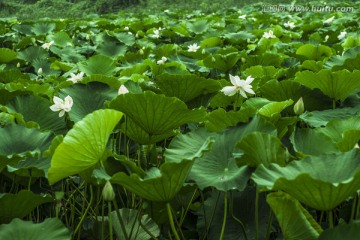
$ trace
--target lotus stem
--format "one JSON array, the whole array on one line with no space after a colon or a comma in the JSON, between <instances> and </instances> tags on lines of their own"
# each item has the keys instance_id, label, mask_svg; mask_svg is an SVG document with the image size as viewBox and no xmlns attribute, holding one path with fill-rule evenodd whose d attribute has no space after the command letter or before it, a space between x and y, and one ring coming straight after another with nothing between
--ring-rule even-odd
<instances>
[{"instance_id":1,"label":"lotus stem","mask_svg":"<svg viewBox=\"0 0 360 240\"><path fill-rule=\"evenodd\" d=\"M356 220L356 210L357 208L358 196L356 192L353 197L353 202L351 211L350 222L352 222L355 218Z\"/></svg>"},{"instance_id":2,"label":"lotus stem","mask_svg":"<svg viewBox=\"0 0 360 240\"><path fill-rule=\"evenodd\" d=\"M258 240L259 238L259 226L258 213L259 209L258 211L259 196L259 192L257 188L256 189L255 207L255 225L256 235L255 239Z\"/></svg>"},{"instance_id":3,"label":"lotus stem","mask_svg":"<svg viewBox=\"0 0 360 240\"><path fill-rule=\"evenodd\" d=\"M226 221L227 217L227 207L228 209L227 204L228 206L227 202L228 204L227 197L227 192L225 192L224 195L224 211L223 222L221 230L220 238L218 239L222 240L224 236L225 232Z\"/></svg>"},{"instance_id":4,"label":"lotus stem","mask_svg":"<svg viewBox=\"0 0 360 240\"><path fill-rule=\"evenodd\" d=\"M246 240L248 240L245 228L241 220L236 217L235 216L233 210L233 196L231 191L230 194L230 198L231 200L229 204L229 210L231 214L231 216L241 227L242 233L243 231L243 235L245 239Z\"/></svg>"},{"instance_id":5,"label":"lotus stem","mask_svg":"<svg viewBox=\"0 0 360 240\"><path fill-rule=\"evenodd\" d=\"M329 228L333 228L334 226L333 217L333 213L331 209L328 213L329 227Z\"/></svg>"},{"instance_id":6,"label":"lotus stem","mask_svg":"<svg viewBox=\"0 0 360 240\"><path fill-rule=\"evenodd\" d=\"M268 240L270 239L271 229L272 222L273 218L273 213L271 209L270 208L269 218L267 227L266 238L264 239Z\"/></svg>"},{"instance_id":7,"label":"lotus stem","mask_svg":"<svg viewBox=\"0 0 360 240\"><path fill-rule=\"evenodd\" d=\"M166 206L169 219L169 222L173 233L176 240L180 240L180 238L177 232L175 227L173 218L170 204L168 201L166 204Z\"/></svg>"},{"instance_id":8,"label":"lotus stem","mask_svg":"<svg viewBox=\"0 0 360 240\"><path fill-rule=\"evenodd\" d=\"M113 233L112 224L111 209L111 203L112 202L108 201L108 214L109 230L110 240L113 240Z\"/></svg>"},{"instance_id":9,"label":"lotus stem","mask_svg":"<svg viewBox=\"0 0 360 240\"><path fill-rule=\"evenodd\" d=\"M76 228L73 234L74 237L78 231L79 231L82 224L85 219L86 216L92 204L93 200L93 190L91 185L89 186L90 192L90 200L86 209L85 208L85 212L83 213L79 223Z\"/></svg>"}]
</instances>

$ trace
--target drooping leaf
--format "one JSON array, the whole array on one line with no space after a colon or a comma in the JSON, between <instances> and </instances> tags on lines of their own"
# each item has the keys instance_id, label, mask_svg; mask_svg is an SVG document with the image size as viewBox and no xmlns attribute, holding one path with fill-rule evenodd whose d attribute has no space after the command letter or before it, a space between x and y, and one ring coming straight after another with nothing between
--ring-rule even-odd
<instances>
[{"instance_id":1,"label":"drooping leaf","mask_svg":"<svg viewBox=\"0 0 360 240\"><path fill-rule=\"evenodd\" d=\"M118 209L121 217L121 221L123 221L127 235L129 240L148 240L153 236L158 237L160 233L159 227L157 225L148 215L142 215L140 219L138 211L139 210L133 209L122 208L124 209ZM112 211L111 214L112 225L114 229L117 239L125 239L125 236L122 230L116 211ZM151 235L148 234L150 231Z\"/></svg>"},{"instance_id":2,"label":"drooping leaf","mask_svg":"<svg viewBox=\"0 0 360 240\"><path fill-rule=\"evenodd\" d=\"M177 193L181 189L194 161L186 160L178 163L172 162L165 163L161 165L160 169L154 168L146 173L149 176L146 178L141 178L136 174L132 174L129 176L122 172L116 174L112 176L111 181L113 183L121 185L137 195L143 198L151 201L155 201L166 202L171 200Z\"/></svg>"},{"instance_id":3,"label":"drooping leaf","mask_svg":"<svg viewBox=\"0 0 360 240\"><path fill-rule=\"evenodd\" d=\"M267 196L267 201L273 210L282 230L282 233L285 239L294 240L303 239L314 240L318 239L319 234L322 232L322 228L320 226L313 218L310 214L297 200L293 198L289 195L283 192L277 192L271 193Z\"/></svg>"},{"instance_id":4,"label":"drooping leaf","mask_svg":"<svg viewBox=\"0 0 360 240\"><path fill-rule=\"evenodd\" d=\"M54 201L52 197L48 195L41 195L35 194L30 191L26 190L22 190L15 194L5 193L0 194L0 223L9 223L12 219L17 218L22 218L29 214L37 207L42 204L52 202ZM0 230L0 237L2 233ZM1 239L8 239L6 238L0 238Z\"/></svg>"},{"instance_id":5,"label":"drooping leaf","mask_svg":"<svg viewBox=\"0 0 360 240\"><path fill-rule=\"evenodd\" d=\"M78 63L79 70L83 72L87 75L100 74L107 76L112 76L116 69L116 66L114 60L110 58L103 55L96 55L91 57L84 62Z\"/></svg>"},{"instance_id":6,"label":"drooping leaf","mask_svg":"<svg viewBox=\"0 0 360 240\"><path fill-rule=\"evenodd\" d=\"M281 140L275 136L265 133L257 132L253 132L248 134L241 139L236 146L244 155L238 160L238 164L242 165L246 164L252 167L256 167L262 164L265 166L269 166L270 163L276 163L281 166L285 166L287 161L288 155L286 151L282 146Z\"/></svg>"},{"instance_id":7,"label":"drooping leaf","mask_svg":"<svg viewBox=\"0 0 360 240\"><path fill-rule=\"evenodd\" d=\"M138 94L129 93L117 96L117 98L110 102L110 107L118 110L122 112L132 119L135 123L148 133L152 135L158 135L166 133L183 124L191 122L201 121L205 114L205 110L201 109L189 110L185 103L174 97L167 97L163 95L158 95L149 91L145 91L144 93Z\"/></svg>"},{"instance_id":8,"label":"drooping leaf","mask_svg":"<svg viewBox=\"0 0 360 240\"><path fill-rule=\"evenodd\" d=\"M334 72L328 69L324 69L316 73L308 71L297 72L295 80L300 83L311 89L315 88L319 89L326 95L331 98L335 100L339 100L343 101L355 90L360 87L360 81L357 80L360 78L360 71L356 70L352 72L345 70Z\"/></svg>"},{"instance_id":9,"label":"drooping leaf","mask_svg":"<svg viewBox=\"0 0 360 240\"><path fill-rule=\"evenodd\" d=\"M88 115L80 121L76 123L72 129L68 132L63 141L56 149L51 161L51 166L49 170L48 177L50 184L53 184L58 181L73 174L77 174L95 165L105 157L106 159L106 147L109 136L123 115L122 113L111 109L104 110L98 110Z\"/></svg>"},{"instance_id":10,"label":"drooping leaf","mask_svg":"<svg viewBox=\"0 0 360 240\"><path fill-rule=\"evenodd\" d=\"M183 101L183 102L187 102L201 95L205 95L206 94L215 92L220 90L220 86L218 82L214 80L210 79L206 79L195 75L179 75L163 74L158 76L155 82L157 85L166 96L172 97L176 97Z\"/></svg>"},{"instance_id":11,"label":"drooping leaf","mask_svg":"<svg viewBox=\"0 0 360 240\"><path fill-rule=\"evenodd\" d=\"M318 239L321 240L329 240L348 239L357 239L360 234L360 221L354 221L348 224L340 224L334 228L331 228L327 229L321 233Z\"/></svg>"},{"instance_id":12,"label":"drooping leaf","mask_svg":"<svg viewBox=\"0 0 360 240\"><path fill-rule=\"evenodd\" d=\"M60 240L71 240L71 235L69 231L58 218L47 218L44 222L36 224L30 221L24 221L16 218L12 220L9 224L0 225L0 239L13 240L41 240L45 239Z\"/></svg>"},{"instance_id":13,"label":"drooping leaf","mask_svg":"<svg viewBox=\"0 0 360 240\"><path fill-rule=\"evenodd\" d=\"M306 205L318 210L327 211L331 210L356 192L360 186L360 167L358 163L360 152L356 149L343 153L332 154L316 156L310 156L298 161L294 161L290 163L285 167L281 167L275 164L271 164L268 168L260 165L252 175L252 179L256 182L260 189L264 191L269 190L282 190Z\"/></svg>"}]
</instances>

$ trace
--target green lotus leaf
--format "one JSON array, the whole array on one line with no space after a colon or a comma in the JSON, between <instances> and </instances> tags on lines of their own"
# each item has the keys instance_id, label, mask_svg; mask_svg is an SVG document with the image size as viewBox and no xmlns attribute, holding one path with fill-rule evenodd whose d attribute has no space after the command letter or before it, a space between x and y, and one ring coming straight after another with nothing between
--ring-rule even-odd
<instances>
[{"instance_id":1,"label":"green lotus leaf","mask_svg":"<svg viewBox=\"0 0 360 240\"><path fill-rule=\"evenodd\" d=\"M31 27L31 31L35 33L37 35L45 35L50 33L56 28L56 24L54 23L36 23Z\"/></svg>"},{"instance_id":2,"label":"green lotus leaf","mask_svg":"<svg viewBox=\"0 0 360 240\"><path fill-rule=\"evenodd\" d=\"M196 161L193 166L189 175L189 179L194 180L201 190L207 187L214 187L219 190L223 191L227 191L231 189L237 189L242 190L245 188L251 172L250 168L247 166L238 167L237 160L241 154L236 154L234 149L237 142L247 134L254 131L258 131L272 134L276 134L276 130L270 123L258 116L256 116L249 123L227 129L223 132L219 133L208 133L208 136L215 137L215 141L212 145L212 150Z\"/></svg>"},{"instance_id":3,"label":"green lotus leaf","mask_svg":"<svg viewBox=\"0 0 360 240\"><path fill-rule=\"evenodd\" d=\"M334 228L331 228L327 229L321 233L318 239L321 240L328 240L349 239L357 239L360 235L360 221L353 221L352 223L339 225Z\"/></svg>"},{"instance_id":4,"label":"green lotus leaf","mask_svg":"<svg viewBox=\"0 0 360 240\"><path fill-rule=\"evenodd\" d=\"M60 134L64 133L67 129L66 124L64 120L58 117L58 113L52 112L49 108L52 104L47 100L41 97L33 95L21 95L14 98L6 105L9 113L20 113L23 117L25 121L33 121L40 125L41 130L50 130L56 134Z\"/></svg>"},{"instance_id":5,"label":"green lotus leaf","mask_svg":"<svg viewBox=\"0 0 360 240\"><path fill-rule=\"evenodd\" d=\"M344 54L345 54L347 50L360 46L360 37L358 36L354 37L356 36L350 36L345 39L345 40L341 45L343 48L345 52Z\"/></svg>"},{"instance_id":6,"label":"green lotus leaf","mask_svg":"<svg viewBox=\"0 0 360 240\"><path fill-rule=\"evenodd\" d=\"M112 223L117 239L141 240L147 240L154 236L156 237L160 235L160 230L156 223L147 215L141 214L141 218L139 218L139 213L137 209L132 209L122 208L124 209L119 209L119 213L121 217L125 227L127 239L122 230L116 211L111 212L111 217ZM148 234L151 233L151 235Z\"/></svg>"},{"instance_id":7,"label":"green lotus leaf","mask_svg":"<svg viewBox=\"0 0 360 240\"><path fill-rule=\"evenodd\" d=\"M73 98L73 105L69 114L71 120L76 122L84 118L87 114L91 113L96 110L104 108L104 101L111 100L117 96L117 90L111 89L108 85L98 82L90 82L85 85L83 84L75 84L67 88L61 89L58 95L63 99L68 95Z\"/></svg>"},{"instance_id":8,"label":"green lotus leaf","mask_svg":"<svg viewBox=\"0 0 360 240\"><path fill-rule=\"evenodd\" d=\"M206 117L205 126L207 130L214 132L219 132L228 127L234 126L241 122L248 122L250 117L251 117L255 114L256 110L254 108L248 107L242 107L241 109L235 112L236 111L230 111L226 112L223 108L219 108L209 113Z\"/></svg>"},{"instance_id":9,"label":"green lotus leaf","mask_svg":"<svg viewBox=\"0 0 360 240\"><path fill-rule=\"evenodd\" d=\"M0 225L0 239L15 240L41 240L45 239L60 240L71 240L71 235L68 229L62 224L61 220L54 218L47 218L41 223L35 224L30 221L25 221L18 219L14 219L8 224Z\"/></svg>"},{"instance_id":10,"label":"green lotus leaf","mask_svg":"<svg viewBox=\"0 0 360 240\"><path fill-rule=\"evenodd\" d=\"M167 162L180 162L184 160L191 160L195 158L199 158L203 156L205 152L210 151L215 138L216 134L207 132L206 129L200 128L196 130L183 135L183 134L178 135L173 139L168 147L165 151L164 155Z\"/></svg>"},{"instance_id":11,"label":"green lotus leaf","mask_svg":"<svg viewBox=\"0 0 360 240\"><path fill-rule=\"evenodd\" d=\"M114 110L107 109L105 110L98 110L88 115L80 121L77 122L64 138L62 143L56 148L51 160L51 166L48 173L48 179L51 184L71 175L80 173L85 170L95 165L106 157L106 148L108 139L114 128L117 125L123 114Z\"/></svg>"},{"instance_id":12,"label":"green lotus leaf","mask_svg":"<svg viewBox=\"0 0 360 240\"><path fill-rule=\"evenodd\" d=\"M98 53L108 57L114 57L123 56L126 52L128 48L127 46L121 43L114 37L109 36L107 35L103 35L102 38L102 40L98 42L98 45L96 51Z\"/></svg>"},{"instance_id":13,"label":"green lotus leaf","mask_svg":"<svg viewBox=\"0 0 360 240\"><path fill-rule=\"evenodd\" d=\"M48 52L44 49L38 46L31 46L27 48L26 49L19 52L18 53L18 58L27 62L33 63L36 59L46 59L49 57Z\"/></svg>"},{"instance_id":14,"label":"green lotus leaf","mask_svg":"<svg viewBox=\"0 0 360 240\"><path fill-rule=\"evenodd\" d=\"M146 144L146 145L155 143L163 140L172 136L176 135L177 133L176 131L172 130L167 131L160 134L150 134L144 130L138 125L130 118L126 118L125 122L121 124L121 131L127 136L133 140L140 144Z\"/></svg>"},{"instance_id":15,"label":"green lotus leaf","mask_svg":"<svg viewBox=\"0 0 360 240\"><path fill-rule=\"evenodd\" d=\"M246 39L253 39L256 37L252 33L244 31L239 31L237 32L233 32L224 34L223 37L229 41L229 42L233 44L245 42L248 40Z\"/></svg>"},{"instance_id":16,"label":"green lotus leaf","mask_svg":"<svg viewBox=\"0 0 360 240\"><path fill-rule=\"evenodd\" d=\"M270 210L266 202L264 195L260 194L258 204L254 201L256 192L255 188L248 187L241 192L237 191L232 191L231 194L227 193L228 201L228 205L233 204L232 210L228 209L224 234L223 239L256 239L257 233L259 239L266 239L266 228ZM197 230L201 239L218 240L220 236L222 226L224 217L224 192L212 191L210 197L208 197L197 211L198 218L197 219ZM259 224L256 230L255 217L255 213L257 207L259 213L258 218ZM242 223L240 226L239 219ZM207 238L205 236L207 230Z\"/></svg>"},{"instance_id":17,"label":"green lotus leaf","mask_svg":"<svg viewBox=\"0 0 360 240\"><path fill-rule=\"evenodd\" d=\"M330 153L334 153L339 152L335 142L328 136L319 129L303 128L297 128L293 134L291 135L290 139L293 145L295 151L301 153L309 155L318 155Z\"/></svg>"},{"instance_id":18,"label":"green lotus leaf","mask_svg":"<svg viewBox=\"0 0 360 240\"><path fill-rule=\"evenodd\" d=\"M343 119L348 118L354 116L360 115L360 108L351 108L347 107L345 108L339 108L320 111L305 112L299 116L301 120L312 127L323 127L329 123L331 121L337 119Z\"/></svg>"},{"instance_id":19,"label":"green lotus leaf","mask_svg":"<svg viewBox=\"0 0 360 240\"><path fill-rule=\"evenodd\" d=\"M220 90L220 84L215 80L199 77L195 75L180 75L160 74L156 79L155 83L166 96L172 97L176 97L183 101L183 102L187 102L201 95L205 95L206 94L215 92Z\"/></svg>"},{"instance_id":20,"label":"green lotus leaf","mask_svg":"<svg viewBox=\"0 0 360 240\"><path fill-rule=\"evenodd\" d=\"M3 128L0 128L0 155L10 158L14 157L15 155L24 156L28 153L42 152L46 150L49 146L52 138L53 138L53 134L49 132L41 132L37 129L31 128L27 128L22 125L9 125Z\"/></svg>"},{"instance_id":21,"label":"green lotus leaf","mask_svg":"<svg viewBox=\"0 0 360 240\"><path fill-rule=\"evenodd\" d=\"M11 29L15 31L16 32L23 33L21 34L28 35L33 35L33 32L31 30L32 26L25 24L21 23L23 24L16 24L11 27Z\"/></svg>"},{"instance_id":22,"label":"green lotus leaf","mask_svg":"<svg viewBox=\"0 0 360 240\"><path fill-rule=\"evenodd\" d=\"M314 60L322 60L325 58L332 56L332 50L330 47L322 45L318 45L316 46L312 44L305 44L298 48L296 52L297 55L303 56L307 59Z\"/></svg>"},{"instance_id":23,"label":"green lotus leaf","mask_svg":"<svg viewBox=\"0 0 360 240\"><path fill-rule=\"evenodd\" d=\"M47 37L49 41L54 41L54 44L58 46L65 47L70 45L70 46L72 45L72 41L70 37L66 32L60 31L58 32L57 32L53 35L51 35Z\"/></svg>"},{"instance_id":24,"label":"green lotus leaf","mask_svg":"<svg viewBox=\"0 0 360 240\"><path fill-rule=\"evenodd\" d=\"M0 72L0 82L3 83L20 82L30 82L30 78L28 74L26 74L22 73L19 69L11 69L9 70Z\"/></svg>"},{"instance_id":25,"label":"green lotus leaf","mask_svg":"<svg viewBox=\"0 0 360 240\"><path fill-rule=\"evenodd\" d=\"M16 59L17 57L17 53L7 48L0 48L0 61L1 65L3 63L8 63Z\"/></svg>"},{"instance_id":26,"label":"green lotus leaf","mask_svg":"<svg viewBox=\"0 0 360 240\"><path fill-rule=\"evenodd\" d=\"M360 167L358 163L360 152L356 149L343 153L332 154L316 156L310 156L298 161L294 161L290 163L285 167L281 167L276 164L272 164L267 168L264 166L259 166L253 174L252 179L256 182L260 189L264 191L269 190L280 190L286 192L306 205L318 210L327 211L331 210L356 192L360 187Z\"/></svg>"},{"instance_id":27,"label":"green lotus leaf","mask_svg":"<svg viewBox=\"0 0 360 240\"><path fill-rule=\"evenodd\" d=\"M128 46L130 46L134 45L135 41L135 37L134 36L127 33L120 32L118 33L110 32L109 34L116 37L118 40Z\"/></svg>"},{"instance_id":28,"label":"green lotus leaf","mask_svg":"<svg viewBox=\"0 0 360 240\"><path fill-rule=\"evenodd\" d=\"M308 71L297 72L295 80L300 83L311 89L315 88L319 89L326 95L334 100L339 100L343 101L355 90L360 87L360 81L357 80L360 78L360 71L356 70L352 72L345 70L334 72L328 69L324 69L316 73Z\"/></svg>"},{"instance_id":29,"label":"green lotus leaf","mask_svg":"<svg viewBox=\"0 0 360 240\"><path fill-rule=\"evenodd\" d=\"M9 223L12 219L17 218L22 218L31 213L34 209L42 204L52 202L54 201L52 197L48 195L41 195L35 194L30 191L26 190L22 190L15 194L5 193L0 193L0 223ZM0 237L2 233L0 230ZM1 239L8 239L6 238L0 238Z\"/></svg>"},{"instance_id":30,"label":"green lotus leaf","mask_svg":"<svg viewBox=\"0 0 360 240\"><path fill-rule=\"evenodd\" d=\"M310 214L297 200L293 198L289 195L283 192L277 192L271 193L267 196L267 201L270 206L274 212L277 219L280 225L284 239L295 240L301 239L316 240L322 231L321 227L313 218Z\"/></svg>"},{"instance_id":31,"label":"green lotus leaf","mask_svg":"<svg viewBox=\"0 0 360 240\"><path fill-rule=\"evenodd\" d=\"M360 46L357 46L357 47L349 49L346 51L341 55L335 55L328 59L328 61L324 63L324 67L332 70L335 71L343 69L346 69L350 71L356 70L360 69L359 59L360 61Z\"/></svg>"},{"instance_id":32,"label":"green lotus leaf","mask_svg":"<svg viewBox=\"0 0 360 240\"><path fill-rule=\"evenodd\" d=\"M84 62L78 63L79 70L83 72L87 75L100 74L107 76L112 76L116 69L116 66L114 60L110 58L103 55L96 55L91 57Z\"/></svg>"},{"instance_id":33,"label":"green lotus leaf","mask_svg":"<svg viewBox=\"0 0 360 240\"><path fill-rule=\"evenodd\" d=\"M47 170L49 169L50 165L50 158L27 157L25 160L20 160L17 164L13 164L9 163L7 166L7 172L16 174L17 176L30 177L34 178L39 177L43 177L47 175Z\"/></svg>"},{"instance_id":34,"label":"green lotus leaf","mask_svg":"<svg viewBox=\"0 0 360 240\"><path fill-rule=\"evenodd\" d=\"M326 126L326 127L321 129L321 133L322 132L328 136L335 142L337 143L337 145L341 151L346 151L351 150L354 146L360 139L360 117L356 116L353 117L344 119L335 119L330 121Z\"/></svg>"},{"instance_id":35,"label":"green lotus leaf","mask_svg":"<svg viewBox=\"0 0 360 240\"><path fill-rule=\"evenodd\" d=\"M209 68L214 68L223 71L228 71L232 68L234 67L237 62L241 57L238 53L239 52L234 52L223 55L224 54L216 54L211 56L211 55L207 57L203 60L204 65Z\"/></svg>"},{"instance_id":36,"label":"green lotus leaf","mask_svg":"<svg viewBox=\"0 0 360 240\"><path fill-rule=\"evenodd\" d=\"M111 181L113 183L121 185L137 195L145 199L152 201L167 202L171 200L178 192L182 187L188 175L193 164L193 161L187 160L178 163L174 162L168 162L161 165L160 169L154 168L146 172L145 178L141 178L136 174L132 174L129 176L122 172L120 172L112 176Z\"/></svg>"},{"instance_id":37,"label":"green lotus leaf","mask_svg":"<svg viewBox=\"0 0 360 240\"><path fill-rule=\"evenodd\" d=\"M11 82L11 83L4 84L0 83L0 89L4 89L10 92L20 91L24 92L28 92L33 93L36 95L44 95L49 96L53 95L54 90L49 83L22 83Z\"/></svg>"},{"instance_id":38,"label":"green lotus leaf","mask_svg":"<svg viewBox=\"0 0 360 240\"><path fill-rule=\"evenodd\" d=\"M50 68L56 70L60 70L64 72L68 72L69 71L75 67L74 64L64 63L66 62L61 62L57 60L56 60L50 64Z\"/></svg>"},{"instance_id":39,"label":"green lotus leaf","mask_svg":"<svg viewBox=\"0 0 360 240\"><path fill-rule=\"evenodd\" d=\"M62 61L67 62L73 63L77 63L81 61L85 61L86 58L77 51L76 50L75 48L71 46L67 46L62 48L57 48L56 46L52 46L51 48L51 52L52 52L60 57Z\"/></svg>"},{"instance_id":40,"label":"green lotus leaf","mask_svg":"<svg viewBox=\"0 0 360 240\"><path fill-rule=\"evenodd\" d=\"M160 135L168 132L186 123L201 121L205 115L204 109L189 110L184 102L174 97L167 97L163 95L158 95L150 91L146 91L140 94L127 93L127 94L120 95L110 103L109 107L118 110L122 112L144 130L151 135Z\"/></svg>"},{"instance_id":41,"label":"green lotus leaf","mask_svg":"<svg viewBox=\"0 0 360 240\"><path fill-rule=\"evenodd\" d=\"M274 79L267 82L264 85L260 86L260 89L262 96L270 100L275 101L284 101L290 99L294 100L292 101L296 101L301 97L301 93L300 91L301 85L297 82L290 80L286 80L280 81L280 82Z\"/></svg>"},{"instance_id":42,"label":"green lotus leaf","mask_svg":"<svg viewBox=\"0 0 360 240\"><path fill-rule=\"evenodd\" d=\"M0 112L0 127L2 128L8 125L15 124L15 117L11 114L10 114L4 112Z\"/></svg>"},{"instance_id":43,"label":"green lotus leaf","mask_svg":"<svg viewBox=\"0 0 360 240\"><path fill-rule=\"evenodd\" d=\"M217 37L210 37L205 39L200 43L200 47L203 48L209 48L213 47L220 46L222 45L222 41L221 38Z\"/></svg>"},{"instance_id":44,"label":"green lotus leaf","mask_svg":"<svg viewBox=\"0 0 360 240\"><path fill-rule=\"evenodd\" d=\"M193 22L187 21L186 23L187 29L194 33L199 34L203 33L207 31L209 27L208 21L205 19L201 19Z\"/></svg>"},{"instance_id":45,"label":"green lotus leaf","mask_svg":"<svg viewBox=\"0 0 360 240\"><path fill-rule=\"evenodd\" d=\"M258 113L263 116L271 118L272 117L277 116L286 108L292 105L293 104L293 100L291 100L291 99L279 102L273 102L263 98L255 97L257 98L251 98L246 101L243 105L245 107L249 107L258 109Z\"/></svg>"},{"instance_id":46,"label":"green lotus leaf","mask_svg":"<svg viewBox=\"0 0 360 240\"><path fill-rule=\"evenodd\" d=\"M241 150L244 155L236 162L242 166L246 164L252 167L256 167L262 164L266 167L271 163L275 163L281 166L285 166L288 159L288 153L283 147L280 139L275 136L265 133L257 132L253 132L243 137L236 145L237 148Z\"/></svg>"}]
</instances>

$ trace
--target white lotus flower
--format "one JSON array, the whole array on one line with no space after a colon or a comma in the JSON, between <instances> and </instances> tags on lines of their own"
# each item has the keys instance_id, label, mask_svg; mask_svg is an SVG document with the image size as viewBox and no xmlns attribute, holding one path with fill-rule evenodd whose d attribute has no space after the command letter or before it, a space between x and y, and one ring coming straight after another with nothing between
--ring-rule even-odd
<instances>
[{"instance_id":1,"label":"white lotus flower","mask_svg":"<svg viewBox=\"0 0 360 240\"><path fill-rule=\"evenodd\" d=\"M272 38L276 38L276 36L274 35L272 30L269 30L269 32L264 32L263 37L268 39Z\"/></svg>"},{"instance_id":2,"label":"white lotus flower","mask_svg":"<svg viewBox=\"0 0 360 240\"><path fill-rule=\"evenodd\" d=\"M118 91L118 95L129 93L129 90L123 85L121 85Z\"/></svg>"},{"instance_id":3,"label":"white lotus flower","mask_svg":"<svg viewBox=\"0 0 360 240\"><path fill-rule=\"evenodd\" d=\"M53 98L53 102L55 103L51 106L50 107L51 110L55 112L59 111L59 117L60 117L64 116L65 112L70 112L71 109L73 105L73 100L69 95L63 100L55 95Z\"/></svg>"},{"instance_id":4,"label":"white lotus flower","mask_svg":"<svg viewBox=\"0 0 360 240\"><path fill-rule=\"evenodd\" d=\"M340 40L344 39L347 33L348 32L344 31L340 33L340 34L336 37Z\"/></svg>"},{"instance_id":5,"label":"white lotus flower","mask_svg":"<svg viewBox=\"0 0 360 240\"><path fill-rule=\"evenodd\" d=\"M162 65L160 64L165 64L165 63L167 60L167 58L163 56L160 61L159 59L157 62L157 64Z\"/></svg>"},{"instance_id":6,"label":"white lotus flower","mask_svg":"<svg viewBox=\"0 0 360 240\"><path fill-rule=\"evenodd\" d=\"M199 48L200 50L200 46L196 45L198 44L196 43L193 44L188 46L188 52L196 52Z\"/></svg>"},{"instance_id":7,"label":"white lotus flower","mask_svg":"<svg viewBox=\"0 0 360 240\"><path fill-rule=\"evenodd\" d=\"M246 14L242 15L241 15L237 18L242 19L246 19L247 14L246 16Z\"/></svg>"},{"instance_id":8,"label":"white lotus flower","mask_svg":"<svg viewBox=\"0 0 360 240\"><path fill-rule=\"evenodd\" d=\"M287 28L290 28L291 29L295 28L295 26L294 22L287 21L289 22L285 23L284 22L284 26Z\"/></svg>"},{"instance_id":9,"label":"white lotus flower","mask_svg":"<svg viewBox=\"0 0 360 240\"><path fill-rule=\"evenodd\" d=\"M160 33L158 29L156 29L153 31L154 35L153 33L152 38L158 38L156 39L160 38Z\"/></svg>"},{"instance_id":10,"label":"white lotus flower","mask_svg":"<svg viewBox=\"0 0 360 240\"><path fill-rule=\"evenodd\" d=\"M324 41L325 42L327 42L329 38L329 35L326 35Z\"/></svg>"},{"instance_id":11,"label":"white lotus flower","mask_svg":"<svg viewBox=\"0 0 360 240\"><path fill-rule=\"evenodd\" d=\"M68 81L72 81L74 84L79 82L83 79L84 75L84 72L80 72L79 74L70 73L71 77L68 79L66 80Z\"/></svg>"},{"instance_id":12,"label":"white lotus flower","mask_svg":"<svg viewBox=\"0 0 360 240\"><path fill-rule=\"evenodd\" d=\"M332 17L323 21L323 24L328 24L332 22L335 18L335 16L332 16Z\"/></svg>"},{"instance_id":13,"label":"white lotus flower","mask_svg":"<svg viewBox=\"0 0 360 240\"><path fill-rule=\"evenodd\" d=\"M51 42L45 43L41 46L42 48L47 50L50 49L51 45L53 45L54 41L49 41Z\"/></svg>"},{"instance_id":14,"label":"white lotus flower","mask_svg":"<svg viewBox=\"0 0 360 240\"><path fill-rule=\"evenodd\" d=\"M129 31L129 27L127 26L125 26L124 29L125 31Z\"/></svg>"},{"instance_id":15,"label":"white lotus flower","mask_svg":"<svg viewBox=\"0 0 360 240\"><path fill-rule=\"evenodd\" d=\"M247 98L246 92L247 93L254 94L256 93L252 90L252 86L251 84L254 79L250 76L247 77L246 80L242 80L238 77L240 76L233 76L229 74L230 80L233 85L234 86L227 86L222 89L221 92L228 96L232 96L239 92L241 96L245 97L243 98Z\"/></svg>"}]
</instances>

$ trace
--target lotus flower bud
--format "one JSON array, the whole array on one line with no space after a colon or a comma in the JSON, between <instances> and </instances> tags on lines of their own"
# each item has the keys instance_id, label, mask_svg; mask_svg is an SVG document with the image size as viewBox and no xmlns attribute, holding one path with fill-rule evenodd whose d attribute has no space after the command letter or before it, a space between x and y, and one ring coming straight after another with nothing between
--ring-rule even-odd
<instances>
[{"instance_id":1,"label":"lotus flower bud","mask_svg":"<svg viewBox=\"0 0 360 240\"><path fill-rule=\"evenodd\" d=\"M302 97L295 103L294 107L294 111L296 115L299 115L303 113L304 111L304 103Z\"/></svg>"},{"instance_id":2,"label":"lotus flower bud","mask_svg":"<svg viewBox=\"0 0 360 240\"><path fill-rule=\"evenodd\" d=\"M20 66L20 62L18 62L16 66L17 66L18 69Z\"/></svg>"},{"instance_id":3,"label":"lotus flower bud","mask_svg":"<svg viewBox=\"0 0 360 240\"><path fill-rule=\"evenodd\" d=\"M39 68L37 72L38 75L42 75L43 71L42 68Z\"/></svg>"},{"instance_id":4,"label":"lotus flower bud","mask_svg":"<svg viewBox=\"0 0 360 240\"><path fill-rule=\"evenodd\" d=\"M102 196L105 201L113 201L115 198L115 193L113 188L110 182L108 181L107 181L104 187L102 192Z\"/></svg>"}]
</instances>

